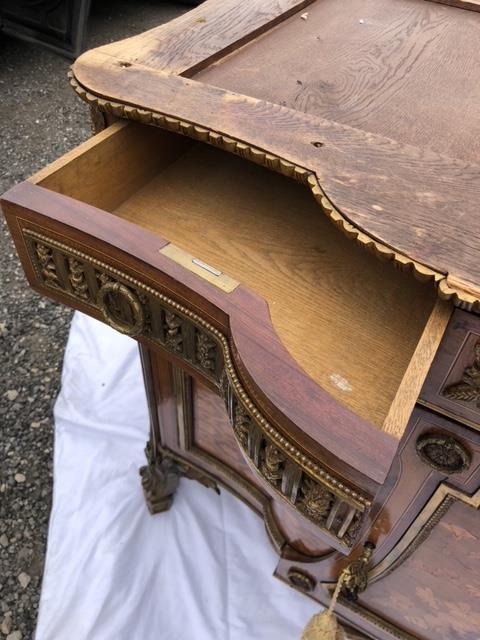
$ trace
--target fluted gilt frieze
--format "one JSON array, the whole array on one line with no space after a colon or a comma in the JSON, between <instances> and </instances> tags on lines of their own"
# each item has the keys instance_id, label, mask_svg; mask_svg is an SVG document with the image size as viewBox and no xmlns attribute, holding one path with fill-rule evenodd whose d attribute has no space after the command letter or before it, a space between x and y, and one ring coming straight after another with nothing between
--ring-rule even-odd
<instances>
[{"instance_id":1,"label":"fluted gilt frieze","mask_svg":"<svg viewBox=\"0 0 480 640\"><path fill-rule=\"evenodd\" d=\"M250 463L261 477L265 480L285 499L307 518L348 547L353 546L361 527L366 504L352 500L348 495L337 489L331 484L309 474L298 462L298 456L292 456L277 444L262 430L254 416L250 413L236 393L226 371L220 385L230 420L237 440Z\"/></svg>"}]
</instances>

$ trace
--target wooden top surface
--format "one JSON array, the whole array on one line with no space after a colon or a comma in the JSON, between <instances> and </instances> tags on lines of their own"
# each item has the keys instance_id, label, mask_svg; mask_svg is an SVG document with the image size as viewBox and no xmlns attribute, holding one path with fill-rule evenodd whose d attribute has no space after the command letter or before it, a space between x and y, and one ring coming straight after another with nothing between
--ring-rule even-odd
<instances>
[{"instance_id":1,"label":"wooden top surface","mask_svg":"<svg viewBox=\"0 0 480 640\"><path fill-rule=\"evenodd\" d=\"M478 13L442 6L423 0L348 0L347 4L334 0L320 0L310 6L305 21L296 14L272 30L197 74L194 79L239 93L282 104L290 108L470 162L479 162L480 158L480 17ZM343 4L349 11L340 10Z\"/></svg>"},{"instance_id":2,"label":"wooden top surface","mask_svg":"<svg viewBox=\"0 0 480 640\"><path fill-rule=\"evenodd\" d=\"M142 108L120 111L122 115L151 123L153 114L165 114L183 122L201 126L198 130L183 128L187 134L217 143L219 134L230 139L232 151L246 156L265 151L275 157L265 159L265 164L291 163L314 174L320 186L337 211L337 223L353 236L352 229L362 232L364 245L376 240L380 252L405 264L407 258L434 272L442 294L477 305L480 297L480 223L477 212L480 189L480 13L425 0L353 0L345 4L335 0L210 0L175 21L135 37L85 53L72 68L77 82L88 91L87 99L115 112L123 104ZM478 10L478 4L456 0L455 4Z\"/></svg>"}]
</instances>

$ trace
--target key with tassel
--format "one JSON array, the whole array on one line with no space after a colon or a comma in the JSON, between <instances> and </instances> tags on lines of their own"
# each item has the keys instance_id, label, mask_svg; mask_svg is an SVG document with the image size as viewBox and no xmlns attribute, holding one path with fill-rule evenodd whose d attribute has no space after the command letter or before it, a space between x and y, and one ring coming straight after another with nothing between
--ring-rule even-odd
<instances>
[{"instance_id":1,"label":"key with tassel","mask_svg":"<svg viewBox=\"0 0 480 640\"><path fill-rule=\"evenodd\" d=\"M375 545L370 542L366 542L363 551L359 558L348 565L341 573L339 577L329 605L328 609L319 614L315 614L311 619L304 630L301 640L346 640L346 636L344 631L338 622L337 617L334 612L337 601L341 593L348 600L357 600L358 594L366 589L368 582L368 564L372 555Z\"/></svg>"}]
</instances>

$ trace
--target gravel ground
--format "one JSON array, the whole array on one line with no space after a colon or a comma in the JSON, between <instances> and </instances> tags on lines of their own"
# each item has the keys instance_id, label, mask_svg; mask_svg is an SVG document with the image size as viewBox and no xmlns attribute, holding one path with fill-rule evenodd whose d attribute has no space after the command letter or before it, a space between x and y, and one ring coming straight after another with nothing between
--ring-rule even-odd
<instances>
[{"instance_id":1,"label":"gravel ground","mask_svg":"<svg viewBox=\"0 0 480 640\"><path fill-rule=\"evenodd\" d=\"M49 513L51 509L53 433L52 408L59 389L62 360L72 312L30 292L4 222L0 215L0 351L2 355L0 381L0 639L25 640L33 637L37 614L46 543ZM87 107L76 97L65 79L70 62L39 47L0 35L0 194L90 136L90 126ZM168 20L185 11L187 7L158 0L98 1L93 3L88 27L87 48L135 34Z\"/></svg>"}]
</instances>

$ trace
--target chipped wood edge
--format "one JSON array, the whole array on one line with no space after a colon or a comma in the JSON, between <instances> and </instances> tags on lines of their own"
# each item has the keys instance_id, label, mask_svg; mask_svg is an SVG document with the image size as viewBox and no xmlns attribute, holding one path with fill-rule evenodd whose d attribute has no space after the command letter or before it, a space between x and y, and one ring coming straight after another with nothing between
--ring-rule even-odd
<instances>
[{"instance_id":1,"label":"chipped wood edge","mask_svg":"<svg viewBox=\"0 0 480 640\"><path fill-rule=\"evenodd\" d=\"M316 175L312 170L295 164L278 156L219 132L182 120L170 115L137 107L95 95L79 83L71 69L68 74L71 86L80 97L97 111L108 113L116 117L127 119L175 132L222 149L295 180L309 188L324 214L345 235L362 248L372 253L379 259L391 262L402 271L411 273L419 281L433 283L440 299L449 300L456 306L469 311L480 312L480 294L461 281L453 279L446 274L435 270L397 251L358 228L342 214L325 194Z\"/></svg>"}]
</instances>

